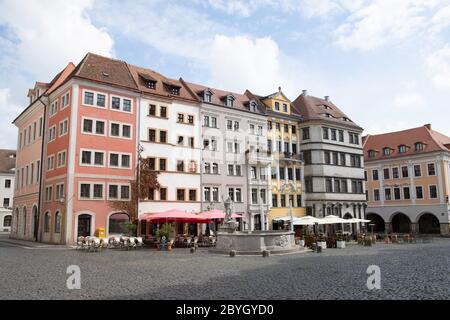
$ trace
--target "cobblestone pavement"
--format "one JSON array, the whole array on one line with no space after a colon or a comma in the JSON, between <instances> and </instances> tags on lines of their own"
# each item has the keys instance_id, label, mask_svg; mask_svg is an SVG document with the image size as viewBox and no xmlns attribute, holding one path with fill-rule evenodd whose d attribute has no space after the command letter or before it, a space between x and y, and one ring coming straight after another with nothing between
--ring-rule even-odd
<instances>
[{"instance_id":1,"label":"cobblestone pavement","mask_svg":"<svg viewBox=\"0 0 450 320\"><path fill-rule=\"evenodd\" d=\"M130 252L110 249L99 253L89 253L60 247L14 244L4 236L0 236L0 299L217 299L450 299L450 239L435 238L432 243L376 245L371 247L348 245L346 249L328 249L321 253L310 252L265 258L253 256L230 257L210 254L202 249L191 255L187 249L176 249L171 252L159 252L155 250L145 249ZM66 286L67 275L66 270L69 265L78 265L81 270L81 290L68 290ZM378 265L381 270L381 290L368 290L366 284L368 276L366 272L369 265Z\"/></svg>"}]
</instances>

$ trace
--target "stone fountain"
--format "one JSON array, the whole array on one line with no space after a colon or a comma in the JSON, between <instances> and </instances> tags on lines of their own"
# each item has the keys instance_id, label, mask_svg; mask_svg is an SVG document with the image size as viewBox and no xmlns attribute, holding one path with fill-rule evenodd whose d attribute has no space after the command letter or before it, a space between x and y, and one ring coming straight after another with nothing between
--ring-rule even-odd
<instances>
[{"instance_id":1,"label":"stone fountain","mask_svg":"<svg viewBox=\"0 0 450 320\"><path fill-rule=\"evenodd\" d=\"M238 222L232 216L231 206L232 202L229 197L224 201L225 213L225 217L217 233L217 243L215 248L209 251L215 253L242 255L259 255L282 254L300 251L301 247L295 244L294 231L238 231Z\"/></svg>"}]
</instances>

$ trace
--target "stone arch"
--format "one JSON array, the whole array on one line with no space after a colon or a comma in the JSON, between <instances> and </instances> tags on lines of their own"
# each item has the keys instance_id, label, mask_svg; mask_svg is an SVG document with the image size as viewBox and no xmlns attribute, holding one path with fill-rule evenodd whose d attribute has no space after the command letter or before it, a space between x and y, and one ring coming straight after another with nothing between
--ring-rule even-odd
<instances>
[{"instance_id":1,"label":"stone arch","mask_svg":"<svg viewBox=\"0 0 450 320\"><path fill-rule=\"evenodd\" d=\"M410 233L411 231L411 221L409 217L405 214L401 212L397 212L393 214L391 218L392 232L397 233Z\"/></svg>"},{"instance_id":2,"label":"stone arch","mask_svg":"<svg viewBox=\"0 0 450 320\"><path fill-rule=\"evenodd\" d=\"M373 232L378 233L386 232L385 231L385 222L381 215L371 212L370 213L366 213L366 219L372 221L367 224L368 228L367 230L371 231L371 227L370 224L373 224Z\"/></svg>"},{"instance_id":3,"label":"stone arch","mask_svg":"<svg viewBox=\"0 0 450 320\"><path fill-rule=\"evenodd\" d=\"M107 217L106 226L106 232L108 235L113 234L121 234L125 232L124 230L120 231L119 223L124 222L130 222L131 218L129 214L125 212L119 211L115 211L110 213ZM125 219L125 216L129 217L127 218L129 219ZM116 218L118 219L113 219Z\"/></svg>"},{"instance_id":4,"label":"stone arch","mask_svg":"<svg viewBox=\"0 0 450 320\"><path fill-rule=\"evenodd\" d=\"M94 235L95 231L95 213L90 211L82 211L77 213L74 215L75 221L74 219L75 224L74 233L74 241L76 242L77 239L80 233L86 234L91 236ZM87 223L90 225L86 226L87 225L82 226L80 225L80 221L82 224ZM83 228L87 230L80 230L81 227L85 227ZM87 216L91 216L89 220ZM85 220L82 219L84 218Z\"/></svg>"},{"instance_id":5,"label":"stone arch","mask_svg":"<svg viewBox=\"0 0 450 320\"><path fill-rule=\"evenodd\" d=\"M423 234L440 234L440 223L438 218L433 214L428 212L424 212L419 215L417 219L418 231Z\"/></svg>"},{"instance_id":6,"label":"stone arch","mask_svg":"<svg viewBox=\"0 0 450 320\"><path fill-rule=\"evenodd\" d=\"M34 238L35 239L37 238L38 226L38 210L37 205L34 204L32 208L30 220L30 236Z\"/></svg>"}]
</instances>

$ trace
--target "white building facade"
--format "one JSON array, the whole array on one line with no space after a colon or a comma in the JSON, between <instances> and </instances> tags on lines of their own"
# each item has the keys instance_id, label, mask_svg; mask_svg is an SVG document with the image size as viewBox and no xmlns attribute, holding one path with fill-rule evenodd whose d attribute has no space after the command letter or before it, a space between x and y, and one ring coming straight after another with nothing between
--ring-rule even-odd
<instances>
[{"instance_id":1,"label":"white building facade","mask_svg":"<svg viewBox=\"0 0 450 320\"><path fill-rule=\"evenodd\" d=\"M12 221L12 210L14 194L15 178L15 166L16 152L13 150L0 150L1 163L0 166L0 199L1 203L0 212L0 232L4 232L8 233L11 231Z\"/></svg>"}]
</instances>

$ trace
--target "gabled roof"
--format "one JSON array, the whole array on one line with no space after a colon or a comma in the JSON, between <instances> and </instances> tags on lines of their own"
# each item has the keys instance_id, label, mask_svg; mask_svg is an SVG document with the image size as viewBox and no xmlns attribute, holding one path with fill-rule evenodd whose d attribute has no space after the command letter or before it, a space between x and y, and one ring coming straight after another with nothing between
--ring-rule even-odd
<instances>
[{"instance_id":1,"label":"gabled roof","mask_svg":"<svg viewBox=\"0 0 450 320\"><path fill-rule=\"evenodd\" d=\"M89 52L77 66L70 76L97 82L104 83L137 91L138 88L131 74L127 64L123 61L97 55Z\"/></svg>"},{"instance_id":2,"label":"gabled roof","mask_svg":"<svg viewBox=\"0 0 450 320\"><path fill-rule=\"evenodd\" d=\"M259 100L253 99L251 94L247 94L248 90L243 94L227 91L198 84L187 82L185 82L191 91L201 100L203 100L203 92L210 90L213 94L211 98L211 104L222 106L226 107L225 102L227 96L233 96L235 100L233 102L233 107L229 107L229 108L241 110L246 111L250 111L249 106L251 101L254 100L257 104L256 113L260 114L264 114L264 110L263 106Z\"/></svg>"},{"instance_id":3,"label":"gabled roof","mask_svg":"<svg viewBox=\"0 0 450 320\"><path fill-rule=\"evenodd\" d=\"M431 129L431 125L423 125L425 126L400 131L374 135L369 135L363 138L364 157L366 161L370 161L400 157L405 157L422 153L440 151L450 151L450 137L449 137ZM419 142L424 145L423 151L416 151L414 145ZM402 145L408 146L407 147L405 152L401 154L397 148ZM389 155L385 156L382 151L385 148L389 148L393 150ZM371 150L375 151L375 156L370 158L368 156L368 152Z\"/></svg>"},{"instance_id":4,"label":"gabled roof","mask_svg":"<svg viewBox=\"0 0 450 320\"><path fill-rule=\"evenodd\" d=\"M313 120L324 120L341 124L343 124L362 130L362 128L357 125L345 114L333 103L329 100L319 98L305 94L301 94L301 95L297 97L291 105L299 113L304 117L304 121Z\"/></svg>"},{"instance_id":5,"label":"gabled roof","mask_svg":"<svg viewBox=\"0 0 450 320\"><path fill-rule=\"evenodd\" d=\"M290 103L291 103L291 100L282 92L281 87L278 88L280 89L276 92L267 96L261 98L262 101L268 99L275 99L279 96L282 96L284 100L285 100Z\"/></svg>"},{"instance_id":6,"label":"gabled roof","mask_svg":"<svg viewBox=\"0 0 450 320\"><path fill-rule=\"evenodd\" d=\"M134 80L137 85L139 91L149 94L162 96L162 97L178 99L188 100L194 102L198 102L198 99L187 89L182 80L177 80L168 78L159 73L154 71L150 69L139 67L134 65L128 64L128 67ZM171 86L175 87L180 88L180 95L174 95L164 86ZM145 84L145 80L150 80L156 82L155 89L148 88Z\"/></svg>"},{"instance_id":7,"label":"gabled roof","mask_svg":"<svg viewBox=\"0 0 450 320\"><path fill-rule=\"evenodd\" d=\"M14 150L4 149L0 149L0 173L9 174L14 174L14 170L16 162L16 151Z\"/></svg>"}]
</instances>

